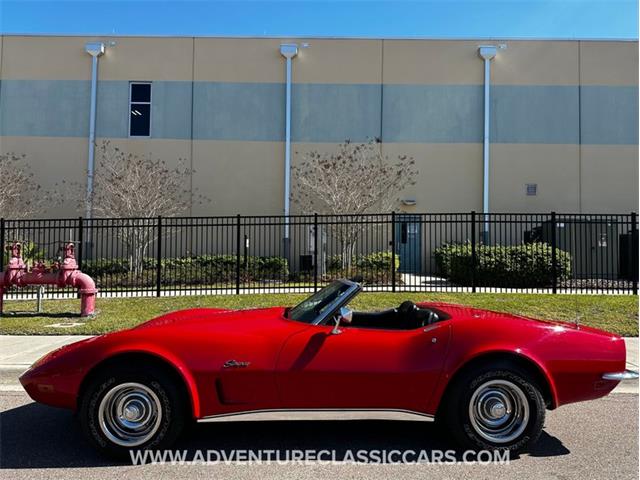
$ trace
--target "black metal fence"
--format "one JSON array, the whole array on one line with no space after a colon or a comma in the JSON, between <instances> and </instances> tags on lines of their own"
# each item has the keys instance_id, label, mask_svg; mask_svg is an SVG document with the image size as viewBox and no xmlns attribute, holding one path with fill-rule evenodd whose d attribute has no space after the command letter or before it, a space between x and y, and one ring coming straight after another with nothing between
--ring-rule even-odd
<instances>
[{"instance_id":1,"label":"black metal fence","mask_svg":"<svg viewBox=\"0 0 640 480\"><path fill-rule=\"evenodd\" d=\"M29 266L35 261L53 262L60 254L59 247L66 242L76 242L79 267L94 278L102 296L175 295L187 294L312 291L336 278L355 278L371 291L598 293L637 294L638 272L638 227L636 214L599 215L549 213L533 214L484 214L470 212L437 214L399 213L362 215L238 216L166 218L0 220L0 240L5 246L16 240L23 243L23 257ZM10 296L34 295L36 289L26 288L7 291ZM73 291L47 287L47 295L73 296ZM3 264L9 259L6 251Z\"/></svg>"}]
</instances>

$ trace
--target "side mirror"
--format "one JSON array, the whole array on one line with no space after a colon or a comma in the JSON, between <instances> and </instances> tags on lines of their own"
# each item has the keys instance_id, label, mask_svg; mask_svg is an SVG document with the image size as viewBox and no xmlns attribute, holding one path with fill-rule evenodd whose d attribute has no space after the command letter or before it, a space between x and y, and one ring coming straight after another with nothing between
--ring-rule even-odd
<instances>
[{"instance_id":1,"label":"side mirror","mask_svg":"<svg viewBox=\"0 0 640 480\"><path fill-rule=\"evenodd\" d=\"M345 324L349 324L352 322L353 312L352 310L346 307L342 307L340 310L340 321Z\"/></svg>"},{"instance_id":2,"label":"side mirror","mask_svg":"<svg viewBox=\"0 0 640 480\"><path fill-rule=\"evenodd\" d=\"M352 320L353 312L349 309L345 307L341 307L339 314L335 318L335 325L331 332L332 335L342 334L342 330L339 328L341 321L345 324L350 324Z\"/></svg>"}]
</instances>

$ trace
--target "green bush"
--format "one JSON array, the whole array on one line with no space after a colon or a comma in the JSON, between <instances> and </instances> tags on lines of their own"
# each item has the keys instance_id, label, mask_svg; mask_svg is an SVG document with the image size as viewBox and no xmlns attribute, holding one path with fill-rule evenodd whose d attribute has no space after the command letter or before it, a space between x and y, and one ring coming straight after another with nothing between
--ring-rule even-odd
<instances>
[{"instance_id":1,"label":"green bush","mask_svg":"<svg viewBox=\"0 0 640 480\"><path fill-rule=\"evenodd\" d=\"M382 283L391 281L392 252L388 251L380 251L365 255L360 255L352 256L351 267L342 267L342 257L339 255L331 256L327 261L327 279L346 278L353 278L358 277L364 283ZM394 272L397 272L399 265L399 259L396 255Z\"/></svg>"},{"instance_id":2,"label":"green bush","mask_svg":"<svg viewBox=\"0 0 640 480\"><path fill-rule=\"evenodd\" d=\"M161 260L162 285L200 285L234 283L236 279L237 258L233 255L202 255L189 257L167 258ZM153 258L145 258L142 263L142 272L137 276L131 271L129 263L126 259L100 259L83 262L82 268L84 272L93 277L98 285L119 286L149 286L155 284L157 269L157 260ZM287 280L289 275L288 263L286 259L279 257L264 257L248 256L247 261L241 256L241 281Z\"/></svg>"},{"instance_id":3,"label":"green bush","mask_svg":"<svg viewBox=\"0 0 640 480\"><path fill-rule=\"evenodd\" d=\"M475 283L478 286L507 287L521 288L532 287L547 287L553 285L552 247L545 243L534 243L509 246L493 246L477 245L476 250ZM441 274L456 284L467 286L472 284L473 273L472 250L470 242L462 244L445 244L435 250L434 255ZM558 283L571 277L571 257L569 253L556 248L556 271Z\"/></svg>"},{"instance_id":4,"label":"green bush","mask_svg":"<svg viewBox=\"0 0 640 480\"><path fill-rule=\"evenodd\" d=\"M33 242L27 241L29 242L22 242L21 256L23 261L30 267L34 262L38 261L47 260L47 257L45 251L39 248L38 245ZM5 249L2 256L2 268L8 263L11 258L11 253L10 249Z\"/></svg>"}]
</instances>

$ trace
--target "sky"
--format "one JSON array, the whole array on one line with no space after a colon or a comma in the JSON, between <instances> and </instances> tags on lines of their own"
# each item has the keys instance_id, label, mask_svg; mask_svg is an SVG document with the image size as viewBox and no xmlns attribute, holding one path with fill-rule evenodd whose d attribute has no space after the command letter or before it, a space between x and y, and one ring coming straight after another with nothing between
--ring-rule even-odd
<instances>
[{"instance_id":1,"label":"sky","mask_svg":"<svg viewBox=\"0 0 640 480\"><path fill-rule=\"evenodd\" d=\"M324 0L254 1L190 0L184 1L164 0L78 0L72 1L0 0L0 31L4 34L45 34L219 36L418 38L487 38L638 39L638 2L631 0L425 0L412 1Z\"/></svg>"}]
</instances>

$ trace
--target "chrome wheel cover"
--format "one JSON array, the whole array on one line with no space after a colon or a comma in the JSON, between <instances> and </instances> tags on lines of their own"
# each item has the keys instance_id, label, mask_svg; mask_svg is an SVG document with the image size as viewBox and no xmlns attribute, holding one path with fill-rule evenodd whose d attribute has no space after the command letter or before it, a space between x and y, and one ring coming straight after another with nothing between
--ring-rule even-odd
<instances>
[{"instance_id":1,"label":"chrome wheel cover","mask_svg":"<svg viewBox=\"0 0 640 480\"><path fill-rule=\"evenodd\" d=\"M111 388L101 400L98 411L98 420L101 431L110 441L120 446L129 447L139 446L151 439L160 427L162 419L162 405L157 395L148 386L138 383L130 382L120 384Z\"/></svg>"},{"instance_id":2,"label":"chrome wheel cover","mask_svg":"<svg viewBox=\"0 0 640 480\"><path fill-rule=\"evenodd\" d=\"M529 421L530 413L529 404L526 396L521 387L508 380L489 380L476 388L469 402L469 418L474 431L484 439L495 444L504 444L512 441L521 435L526 428Z\"/></svg>"}]
</instances>

